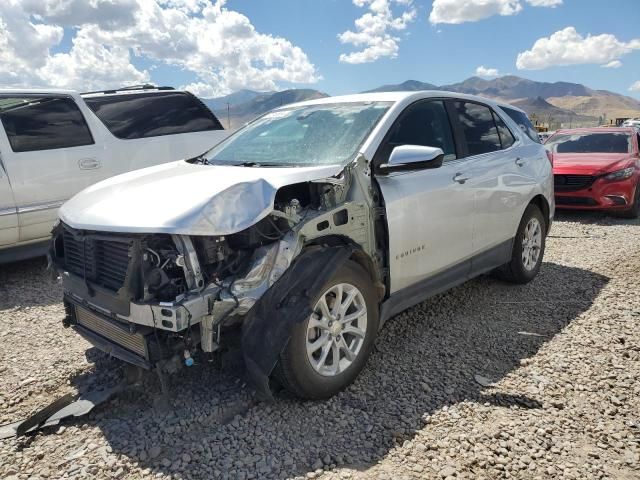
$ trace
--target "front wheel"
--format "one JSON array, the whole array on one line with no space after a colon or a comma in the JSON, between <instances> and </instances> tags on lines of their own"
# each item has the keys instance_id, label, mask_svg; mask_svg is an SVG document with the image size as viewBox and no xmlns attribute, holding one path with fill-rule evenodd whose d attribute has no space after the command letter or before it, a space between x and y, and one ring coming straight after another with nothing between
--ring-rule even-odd
<instances>
[{"instance_id":1,"label":"front wheel","mask_svg":"<svg viewBox=\"0 0 640 480\"><path fill-rule=\"evenodd\" d=\"M378 328L378 306L374 289L371 280L362 267L349 260L341 267L323 287L313 303L313 312L309 318L293 327L288 345L281 354L276 371L276 377L287 389L301 398L320 399L331 397L353 382L364 366L370 353Z\"/></svg>"},{"instance_id":2,"label":"front wheel","mask_svg":"<svg viewBox=\"0 0 640 480\"><path fill-rule=\"evenodd\" d=\"M499 277L505 280L513 283L524 284L530 282L539 272L544 254L546 237L546 222L539 208L535 204L530 204L525 211L521 220L514 242L511 261L497 271Z\"/></svg>"}]
</instances>

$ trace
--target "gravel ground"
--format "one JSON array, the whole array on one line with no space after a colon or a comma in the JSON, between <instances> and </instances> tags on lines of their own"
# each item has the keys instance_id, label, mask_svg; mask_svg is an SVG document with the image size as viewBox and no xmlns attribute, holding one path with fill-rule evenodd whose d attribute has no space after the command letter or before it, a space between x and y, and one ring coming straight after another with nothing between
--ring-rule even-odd
<instances>
[{"instance_id":1,"label":"gravel ground","mask_svg":"<svg viewBox=\"0 0 640 480\"><path fill-rule=\"evenodd\" d=\"M497 478L640 478L640 244L640 223L593 215L563 215L555 222L540 276L528 286L512 286L485 276L421 304L392 319L381 332L369 364L353 386L327 402L304 402L281 395L273 404L256 403L241 379L216 363L206 363L173 378L174 407L167 413L152 407L159 388L153 376L82 418L75 419L26 438L0 441L0 477L5 478L320 478L326 479ZM0 424L15 422L64 393L116 383L121 371L120 364L93 350L73 332L62 328L61 287L48 278L42 259L0 267Z\"/></svg>"}]
</instances>

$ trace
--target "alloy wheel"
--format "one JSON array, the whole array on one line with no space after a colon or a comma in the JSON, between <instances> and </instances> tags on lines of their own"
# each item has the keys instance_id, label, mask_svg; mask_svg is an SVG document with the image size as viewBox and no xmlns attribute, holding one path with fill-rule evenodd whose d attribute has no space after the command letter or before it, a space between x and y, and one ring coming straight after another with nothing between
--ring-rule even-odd
<instances>
[{"instance_id":1,"label":"alloy wheel","mask_svg":"<svg viewBox=\"0 0 640 480\"><path fill-rule=\"evenodd\" d=\"M345 371L355 360L363 345L366 334L367 324L367 311L364 297L358 288L348 283L340 283L330 288L323 293L316 304L308 321L306 336L306 348L308 360L315 371L319 374L325 376L335 376Z\"/></svg>"},{"instance_id":2,"label":"alloy wheel","mask_svg":"<svg viewBox=\"0 0 640 480\"><path fill-rule=\"evenodd\" d=\"M541 252L542 244L542 228L538 218L531 218L524 229L522 241L522 262L525 269L531 272L536 266Z\"/></svg>"}]
</instances>

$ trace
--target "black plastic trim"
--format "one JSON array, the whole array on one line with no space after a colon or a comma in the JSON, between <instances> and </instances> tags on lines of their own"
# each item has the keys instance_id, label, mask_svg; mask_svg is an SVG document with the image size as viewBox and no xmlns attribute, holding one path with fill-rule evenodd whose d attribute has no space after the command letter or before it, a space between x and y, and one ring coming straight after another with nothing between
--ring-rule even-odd
<instances>
[{"instance_id":1,"label":"black plastic trim","mask_svg":"<svg viewBox=\"0 0 640 480\"><path fill-rule=\"evenodd\" d=\"M397 314L427 299L507 263L511 257L514 239L510 239L475 256L451 267L444 271L434 275L392 294L387 300L382 303L380 313L381 325L387 320Z\"/></svg>"},{"instance_id":2,"label":"black plastic trim","mask_svg":"<svg viewBox=\"0 0 640 480\"><path fill-rule=\"evenodd\" d=\"M49 247L49 240L45 241L21 246L12 247L0 250L0 264L10 263L46 255Z\"/></svg>"}]
</instances>

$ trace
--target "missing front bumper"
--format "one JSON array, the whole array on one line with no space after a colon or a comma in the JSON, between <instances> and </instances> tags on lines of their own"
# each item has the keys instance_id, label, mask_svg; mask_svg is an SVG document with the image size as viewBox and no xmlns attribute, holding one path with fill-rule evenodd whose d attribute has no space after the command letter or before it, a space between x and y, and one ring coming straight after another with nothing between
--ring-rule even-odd
<instances>
[{"instance_id":1,"label":"missing front bumper","mask_svg":"<svg viewBox=\"0 0 640 480\"><path fill-rule=\"evenodd\" d=\"M68 314L64 324L73 326L73 329L90 343L100 350L114 357L134 365L147 369L152 367L152 357L149 342L149 335L152 330L142 327L132 331L124 324L116 321L65 298L65 309Z\"/></svg>"}]
</instances>

